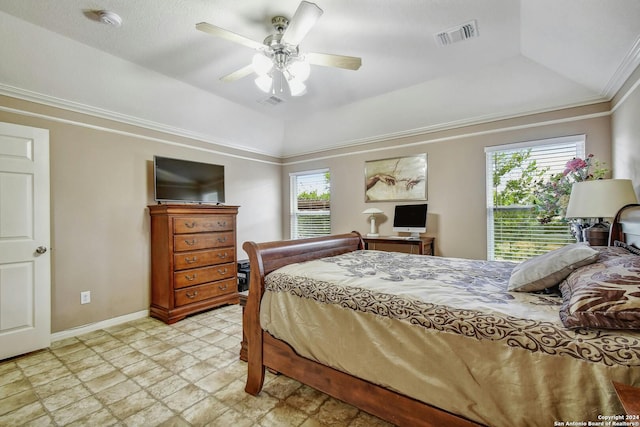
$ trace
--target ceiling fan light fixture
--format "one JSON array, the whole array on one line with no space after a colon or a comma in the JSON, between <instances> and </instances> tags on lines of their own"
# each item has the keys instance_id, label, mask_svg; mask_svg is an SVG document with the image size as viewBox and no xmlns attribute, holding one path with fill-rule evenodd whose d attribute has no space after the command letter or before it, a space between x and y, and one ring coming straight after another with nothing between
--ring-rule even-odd
<instances>
[{"instance_id":1,"label":"ceiling fan light fixture","mask_svg":"<svg viewBox=\"0 0 640 427\"><path fill-rule=\"evenodd\" d=\"M301 96L305 94L306 92L306 85L301 81L296 78L294 78L290 80L289 79L288 83L291 96Z\"/></svg>"},{"instance_id":2,"label":"ceiling fan light fixture","mask_svg":"<svg viewBox=\"0 0 640 427\"><path fill-rule=\"evenodd\" d=\"M266 56L262 53L259 52L254 55L252 59L252 65L256 73L261 76L266 75L271 71L273 67L273 63L271 59Z\"/></svg>"},{"instance_id":3,"label":"ceiling fan light fixture","mask_svg":"<svg viewBox=\"0 0 640 427\"><path fill-rule=\"evenodd\" d=\"M301 82L306 81L309 77L311 69L310 65L307 61L301 60L296 60L291 63L287 68L289 72L293 77Z\"/></svg>"},{"instance_id":4,"label":"ceiling fan light fixture","mask_svg":"<svg viewBox=\"0 0 640 427\"><path fill-rule=\"evenodd\" d=\"M271 92L273 80L272 79L269 75L265 74L261 75L259 75L254 81L256 85L257 85L259 89L266 93L270 93Z\"/></svg>"}]
</instances>

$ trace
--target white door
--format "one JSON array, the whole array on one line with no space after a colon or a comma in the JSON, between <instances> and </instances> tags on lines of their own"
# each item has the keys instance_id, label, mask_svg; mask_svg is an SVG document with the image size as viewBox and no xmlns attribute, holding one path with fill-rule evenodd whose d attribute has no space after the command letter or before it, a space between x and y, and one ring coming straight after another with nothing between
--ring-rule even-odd
<instances>
[{"instance_id":1,"label":"white door","mask_svg":"<svg viewBox=\"0 0 640 427\"><path fill-rule=\"evenodd\" d=\"M47 130L0 122L0 360L50 346L50 340L50 243L49 158L49 134Z\"/></svg>"}]
</instances>

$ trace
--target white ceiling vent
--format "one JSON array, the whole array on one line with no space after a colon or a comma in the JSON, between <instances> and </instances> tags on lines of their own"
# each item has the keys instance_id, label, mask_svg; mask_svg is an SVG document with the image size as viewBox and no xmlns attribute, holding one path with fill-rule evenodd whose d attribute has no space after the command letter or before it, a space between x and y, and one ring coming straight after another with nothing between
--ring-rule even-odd
<instances>
[{"instance_id":1,"label":"white ceiling vent","mask_svg":"<svg viewBox=\"0 0 640 427\"><path fill-rule=\"evenodd\" d=\"M272 95L264 99L258 101L260 104L265 105L270 105L275 106L285 102L285 100L274 95Z\"/></svg>"},{"instance_id":2,"label":"white ceiling vent","mask_svg":"<svg viewBox=\"0 0 640 427\"><path fill-rule=\"evenodd\" d=\"M476 19L472 21L450 29L435 34L435 39L439 45L444 46L454 43L462 41L479 36Z\"/></svg>"}]
</instances>

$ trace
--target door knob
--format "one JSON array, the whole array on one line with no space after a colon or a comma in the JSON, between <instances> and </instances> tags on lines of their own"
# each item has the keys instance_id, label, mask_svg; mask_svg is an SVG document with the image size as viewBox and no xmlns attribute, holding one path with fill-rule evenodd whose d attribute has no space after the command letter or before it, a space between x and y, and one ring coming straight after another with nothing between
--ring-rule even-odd
<instances>
[{"instance_id":1,"label":"door knob","mask_svg":"<svg viewBox=\"0 0 640 427\"><path fill-rule=\"evenodd\" d=\"M47 247L45 246L40 246L36 249L36 253L39 254L43 254L47 252Z\"/></svg>"}]
</instances>

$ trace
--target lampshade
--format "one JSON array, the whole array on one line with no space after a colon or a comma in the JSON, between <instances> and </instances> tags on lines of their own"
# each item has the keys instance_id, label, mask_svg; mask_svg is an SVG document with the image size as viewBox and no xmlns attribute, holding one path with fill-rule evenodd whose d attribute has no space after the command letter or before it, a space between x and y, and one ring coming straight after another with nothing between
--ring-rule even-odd
<instances>
[{"instance_id":1,"label":"lampshade","mask_svg":"<svg viewBox=\"0 0 640 427\"><path fill-rule=\"evenodd\" d=\"M366 214L370 215L369 216L370 224L370 232L366 235L369 237L377 237L379 236L377 232L376 233L375 220L375 215L384 213L383 211L377 208L368 208L361 213Z\"/></svg>"},{"instance_id":2,"label":"lampshade","mask_svg":"<svg viewBox=\"0 0 640 427\"><path fill-rule=\"evenodd\" d=\"M377 208L368 208L361 213L366 214L371 214L369 215L379 214L383 213L383 211Z\"/></svg>"},{"instance_id":3,"label":"lampshade","mask_svg":"<svg viewBox=\"0 0 640 427\"><path fill-rule=\"evenodd\" d=\"M256 73L261 76L269 73L273 67L273 63L272 60L261 53L256 53L252 59L252 65Z\"/></svg>"},{"instance_id":4,"label":"lampshade","mask_svg":"<svg viewBox=\"0 0 640 427\"><path fill-rule=\"evenodd\" d=\"M620 208L628 204L637 203L637 198L630 179L607 179L605 180L594 180L578 182L573 184L565 217L570 218L610 218L614 217Z\"/></svg>"},{"instance_id":5,"label":"lampshade","mask_svg":"<svg viewBox=\"0 0 640 427\"><path fill-rule=\"evenodd\" d=\"M292 59L288 55L282 54L276 55L273 59L268 57L261 53L254 54L252 62L253 67L258 76L255 80L256 85L264 92L279 95L284 94L288 94L292 96L300 96L306 94L306 86L304 83L310 75L310 66L308 62L301 59Z\"/></svg>"}]
</instances>

